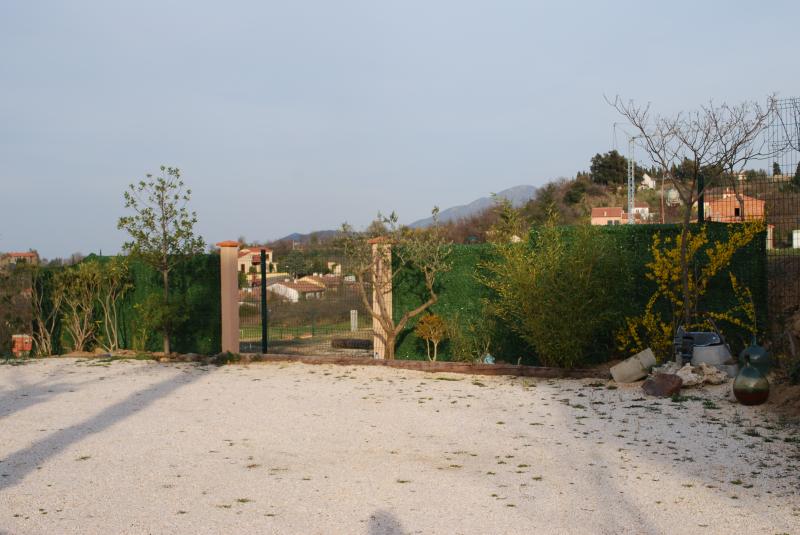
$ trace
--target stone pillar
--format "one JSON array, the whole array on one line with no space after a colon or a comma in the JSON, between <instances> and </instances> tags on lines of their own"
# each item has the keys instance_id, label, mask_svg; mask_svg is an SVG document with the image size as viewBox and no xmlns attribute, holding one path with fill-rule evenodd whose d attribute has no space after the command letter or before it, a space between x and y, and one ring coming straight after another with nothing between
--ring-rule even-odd
<instances>
[{"instance_id":1,"label":"stone pillar","mask_svg":"<svg viewBox=\"0 0 800 535\"><path fill-rule=\"evenodd\" d=\"M373 270L373 299L372 306L375 313L380 315L380 309L378 297L380 291L383 295L383 301L390 318L392 314L392 290L391 245L385 238L376 238L369 241L372 246ZM376 334L384 334L384 330L378 319L373 316L373 340L374 348L373 356L377 359L383 359L385 354L385 344Z\"/></svg>"},{"instance_id":2,"label":"stone pillar","mask_svg":"<svg viewBox=\"0 0 800 535\"><path fill-rule=\"evenodd\" d=\"M238 271L237 273L239 244L235 241L225 241L215 244L220 248L221 298L221 315L222 325L221 348L222 352L240 353L239 340Z\"/></svg>"},{"instance_id":3,"label":"stone pillar","mask_svg":"<svg viewBox=\"0 0 800 535\"><path fill-rule=\"evenodd\" d=\"M796 249L800 249L800 229L796 229L792 231L792 248Z\"/></svg>"},{"instance_id":4,"label":"stone pillar","mask_svg":"<svg viewBox=\"0 0 800 535\"><path fill-rule=\"evenodd\" d=\"M766 246L767 250L772 250L774 247L774 225L768 223L767 228Z\"/></svg>"}]
</instances>

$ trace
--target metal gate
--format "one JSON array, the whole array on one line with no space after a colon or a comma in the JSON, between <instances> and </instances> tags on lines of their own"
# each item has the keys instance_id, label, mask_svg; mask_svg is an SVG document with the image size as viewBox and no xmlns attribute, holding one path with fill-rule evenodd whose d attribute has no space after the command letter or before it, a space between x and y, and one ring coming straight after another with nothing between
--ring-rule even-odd
<instances>
[{"instance_id":1,"label":"metal gate","mask_svg":"<svg viewBox=\"0 0 800 535\"><path fill-rule=\"evenodd\" d=\"M367 303L362 296L360 285L348 269L346 260L338 249L327 248L294 250L280 258L273 258L270 249L246 248L239 252L239 275L240 351L244 353L276 353L302 355L342 355L372 357L373 338L372 318L368 310L372 290L367 282L364 287Z\"/></svg>"}]
</instances>

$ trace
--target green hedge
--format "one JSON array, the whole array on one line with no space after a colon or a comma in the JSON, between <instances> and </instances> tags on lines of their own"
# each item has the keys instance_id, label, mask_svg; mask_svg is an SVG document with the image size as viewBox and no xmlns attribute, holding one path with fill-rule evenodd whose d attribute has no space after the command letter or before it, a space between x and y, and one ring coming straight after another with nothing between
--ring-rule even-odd
<instances>
[{"instance_id":1,"label":"green hedge","mask_svg":"<svg viewBox=\"0 0 800 535\"><path fill-rule=\"evenodd\" d=\"M622 225L602 228L614 237L620 255L624 255L630 267L630 280L612 280L607 282L620 288L617 313L621 322L627 316L641 314L656 286L645 277L647 270L646 264L652 260L651 247L653 235L658 232L665 236L677 236L681 233L679 225ZM454 245L452 253L453 269L441 277L437 285L439 302L430 309L447 320L457 316L463 324L483 315L483 300L491 298L489 291L476 278L480 264L492 255L491 246L486 244L473 245ZM754 298L760 330L764 331L767 325L767 303L766 234L764 232L734 256L730 269L744 285L750 288ZM395 263L396 275L393 294L393 313L397 319L406 311L421 303L425 297L421 275ZM508 328L497 326L493 337L495 341L494 354L498 358L515 364L520 357L523 363L533 364L537 362L534 351ZM725 310L736 304L736 299L731 293L727 270L715 278L706 296L701 303L702 308L710 310ZM425 344L412 333L416 321L412 320L399 338L395 356L402 359L425 359ZM587 355L589 361L608 360L613 349L613 333L609 332L606 337L595 344L597 354ZM709 241L724 240L735 224L706 223ZM744 332L726 326L725 331L736 352L747 337ZM441 347L441 359L446 360L452 357L446 342ZM532 245L537 241L535 228L530 239Z\"/></svg>"},{"instance_id":2,"label":"green hedge","mask_svg":"<svg viewBox=\"0 0 800 535\"><path fill-rule=\"evenodd\" d=\"M177 327L171 336L171 351L186 353L214 354L220 352L221 344L220 263L219 256L214 254L195 255L183 263L170 273L170 289L171 301L179 305L184 319ZM152 296L161 295L162 285L160 273L140 261L132 260L130 266L133 287L121 302L119 312L121 346L126 349L143 349L135 346L142 344L146 351L161 351L162 341L160 332L147 332L139 344L135 343L137 327L141 325L142 308ZM62 329L62 335L56 339L55 352L66 351L70 345ZM104 263L112 258L91 255L83 261L95 260ZM50 272L66 268L44 268Z\"/></svg>"},{"instance_id":3,"label":"green hedge","mask_svg":"<svg viewBox=\"0 0 800 535\"><path fill-rule=\"evenodd\" d=\"M184 353L191 352L206 354L219 353L221 346L220 262L218 255L209 254L195 256L182 263L170 273L170 287L171 301L179 304L185 316L185 320L176 328L171 338L171 350ZM134 261L131 266L134 288L126 297L121 310L121 339L125 347L132 347L137 322L141 314L136 305L143 305L151 294L162 295L162 285L160 273L143 263ZM145 346L147 350L158 351L162 349L161 333L153 332L147 339Z\"/></svg>"}]
</instances>

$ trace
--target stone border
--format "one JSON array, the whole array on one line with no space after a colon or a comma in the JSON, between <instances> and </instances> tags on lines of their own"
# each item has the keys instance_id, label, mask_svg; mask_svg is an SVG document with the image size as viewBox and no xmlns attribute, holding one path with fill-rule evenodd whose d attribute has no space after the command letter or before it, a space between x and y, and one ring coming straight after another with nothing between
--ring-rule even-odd
<instances>
[{"instance_id":1,"label":"stone border","mask_svg":"<svg viewBox=\"0 0 800 535\"><path fill-rule=\"evenodd\" d=\"M453 373L479 375L500 375L526 377L553 378L593 378L607 380L611 378L610 373L594 369L570 369L516 365L503 363L493 364L477 364L453 362L436 362L413 360L389 360L344 356L304 356L273 354L242 354L241 363L297 362L307 364L328 364L354 366L380 366L436 373Z\"/></svg>"}]
</instances>

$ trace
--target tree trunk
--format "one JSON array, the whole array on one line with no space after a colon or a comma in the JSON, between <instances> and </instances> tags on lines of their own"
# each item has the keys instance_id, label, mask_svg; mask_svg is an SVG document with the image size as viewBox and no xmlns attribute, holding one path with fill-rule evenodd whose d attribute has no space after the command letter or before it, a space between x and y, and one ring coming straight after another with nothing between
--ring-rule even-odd
<instances>
[{"instance_id":1,"label":"tree trunk","mask_svg":"<svg viewBox=\"0 0 800 535\"><path fill-rule=\"evenodd\" d=\"M686 329L691 322L691 308L690 304L691 300L688 278L689 274L688 257L688 239L689 227L691 216L691 204L685 213L681 233L680 256L681 279L683 298L683 322Z\"/></svg>"},{"instance_id":2,"label":"tree trunk","mask_svg":"<svg viewBox=\"0 0 800 535\"><path fill-rule=\"evenodd\" d=\"M163 282L164 308L164 313L169 314L168 306L169 302L169 272L166 270L162 272ZM163 326L163 352L168 355L170 352L170 342L169 323L165 322Z\"/></svg>"},{"instance_id":3,"label":"tree trunk","mask_svg":"<svg viewBox=\"0 0 800 535\"><path fill-rule=\"evenodd\" d=\"M434 352L433 361L437 361L438 345L438 341L434 341L433 346L434 344Z\"/></svg>"},{"instance_id":4,"label":"tree trunk","mask_svg":"<svg viewBox=\"0 0 800 535\"><path fill-rule=\"evenodd\" d=\"M394 334L386 333L386 337L384 353L384 360L395 360L395 345L396 335Z\"/></svg>"}]
</instances>

